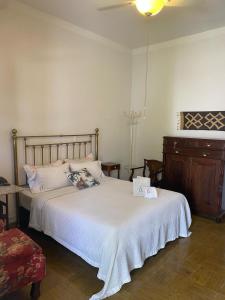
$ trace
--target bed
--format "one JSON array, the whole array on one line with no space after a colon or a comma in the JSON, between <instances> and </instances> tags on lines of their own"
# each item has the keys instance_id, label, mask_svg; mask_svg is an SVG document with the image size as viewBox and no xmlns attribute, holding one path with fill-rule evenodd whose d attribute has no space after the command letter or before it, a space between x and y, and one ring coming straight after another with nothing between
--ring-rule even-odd
<instances>
[{"instance_id":1,"label":"bed","mask_svg":"<svg viewBox=\"0 0 225 300\"><path fill-rule=\"evenodd\" d=\"M42 231L98 269L97 277L105 282L102 290L92 296L91 300L103 299L112 295L119 291L123 285L131 280L130 271L143 266L145 259L155 254L169 242L181 237L185 238L190 236L189 228L191 224L191 216L189 207L186 198L181 194L161 189L158 189L158 198L149 200L141 197L132 197L132 183L103 176L99 185L92 188L79 191L70 186L43 193L32 194L26 188L21 199L21 205L30 211L30 227ZM19 179L18 145L14 143L16 149L15 158L17 170L17 179ZM96 154L98 158L98 145L95 145ZM98 142L98 135L93 138ZM44 160L41 152L41 160Z\"/></svg>"}]
</instances>

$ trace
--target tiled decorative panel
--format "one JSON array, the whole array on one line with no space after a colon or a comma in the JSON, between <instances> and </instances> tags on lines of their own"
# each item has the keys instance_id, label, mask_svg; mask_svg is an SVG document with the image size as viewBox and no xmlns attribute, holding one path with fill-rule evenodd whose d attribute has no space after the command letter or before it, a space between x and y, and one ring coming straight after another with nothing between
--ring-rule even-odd
<instances>
[{"instance_id":1,"label":"tiled decorative panel","mask_svg":"<svg viewBox=\"0 0 225 300\"><path fill-rule=\"evenodd\" d=\"M208 111L204 112L181 112L180 115L180 129L183 130L208 130L225 131L225 111Z\"/></svg>"}]
</instances>

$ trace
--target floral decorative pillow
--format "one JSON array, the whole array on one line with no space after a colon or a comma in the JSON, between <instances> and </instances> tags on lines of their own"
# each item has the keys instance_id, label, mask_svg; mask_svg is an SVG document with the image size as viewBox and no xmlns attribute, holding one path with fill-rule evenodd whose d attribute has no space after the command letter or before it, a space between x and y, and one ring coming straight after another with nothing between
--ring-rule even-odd
<instances>
[{"instance_id":1,"label":"floral decorative pillow","mask_svg":"<svg viewBox=\"0 0 225 300\"><path fill-rule=\"evenodd\" d=\"M83 169L76 171L66 173L67 177L71 183L79 189L84 189L98 185L99 185L99 183L89 172L86 168L83 168Z\"/></svg>"},{"instance_id":2,"label":"floral decorative pillow","mask_svg":"<svg viewBox=\"0 0 225 300\"><path fill-rule=\"evenodd\" d=\"M70 163L70 170L74 172L74 171L78 171L82 169L86 168L95 179L99 182L101 182L101 181L104 176L104 174L101 168L101 162L99 161L88 161L84 162Z\"/></svg>"}]
</instances>

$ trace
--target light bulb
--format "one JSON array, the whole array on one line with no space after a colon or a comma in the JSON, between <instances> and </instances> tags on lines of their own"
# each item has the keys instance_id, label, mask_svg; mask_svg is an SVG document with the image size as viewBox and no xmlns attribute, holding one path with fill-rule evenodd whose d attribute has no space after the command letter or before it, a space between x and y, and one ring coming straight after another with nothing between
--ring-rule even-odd
<instances>
[{"instance_id":1,"label":"light bulb","mask_svg":"<svg viewBox=\"0 0 225 300\"><path fill-rule=\"evenodd\" d=\"M136 7L137 9L141 14L149 16L150 15L155 15L159 13L162 10L165 5L167 1L168 0L136 0Z\"/></svg>"}]
</instances>

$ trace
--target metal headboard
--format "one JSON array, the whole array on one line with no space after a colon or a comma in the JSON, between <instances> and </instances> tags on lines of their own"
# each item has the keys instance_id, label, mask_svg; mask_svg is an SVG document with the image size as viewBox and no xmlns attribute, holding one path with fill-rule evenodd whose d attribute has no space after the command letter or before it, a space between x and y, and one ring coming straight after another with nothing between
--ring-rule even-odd
<instances>
[{"instance_id":1,"label":"metal headboard","mask_svg":"<svg viewBox=\"0 0 225 300\"><path fill-rule=\"evenodd\" d=\"M13 150L14 166L14 176L16 185L20 185L20 178L19 173L20 169L20 165L28 164L39 165L49 164L55 160L62 159L79 159L85 157L88 153L92 152L95 156L96 159L98 159L98 148L99 129L97 128L94 133L87 134L55 135L24 136L17 135L17 129L12 129ZM20 152L22 152L22 156L21 158ZM22 159L23 163L20 163Z\"/></svg>"}]
</instances>

